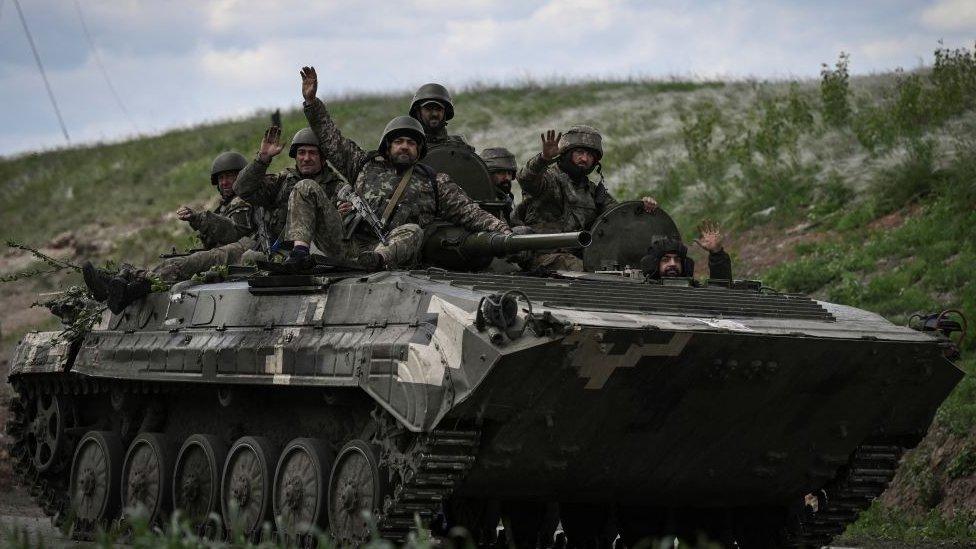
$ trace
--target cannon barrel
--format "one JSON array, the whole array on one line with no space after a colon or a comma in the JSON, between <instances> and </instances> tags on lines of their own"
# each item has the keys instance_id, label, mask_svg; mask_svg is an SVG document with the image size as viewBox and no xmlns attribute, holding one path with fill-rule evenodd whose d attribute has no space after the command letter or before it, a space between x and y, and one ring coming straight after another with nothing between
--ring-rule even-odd
<instances>
[{"instance_id":1,"label":"cannon barrel","mask_svg":"<svg viewBox=\"0 0 976 549\"><path fill-rule=\"evenodd\" d=\"M570 248L583 248L589 245L592 239L588 231L542 234L517 235L488 232L470 233L456 226L445 225L437 228L428 237L424 247L423 255L426 263L450 269L478 269L486 267L496 257L503 257L525 251L554 250Z\"/></svg>"},{"instance_id":2,"label":"cannon barrel","mask_svg":"<svg viewBox=\"0 0 976 549\"><path fill-rule=\"evenodd\" d=\"M588 246L592 240L591 234L587 231L561 233L517 235L485 232L472 234L463 240L460 246L461 253L467 256L476 256L502 257L523 251L552 250L563 248L580 248Z\"/></svg>"}]
</instances>

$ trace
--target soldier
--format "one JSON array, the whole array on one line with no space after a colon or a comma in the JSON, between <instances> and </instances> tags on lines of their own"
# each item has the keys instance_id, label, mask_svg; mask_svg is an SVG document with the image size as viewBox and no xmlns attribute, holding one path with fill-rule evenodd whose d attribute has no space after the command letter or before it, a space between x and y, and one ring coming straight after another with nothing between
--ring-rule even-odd
<instances>
[{"instance_id":1,"label":"soldier","mask_svg":"<svg viewBox=\"0 0 976 549\"><path fill-rule=\"evenodd\" d=\"M495 190L497 200L504 203L503 212L504 219L509 225L513 225L512 216L514 208L514 194L510 191L518 169L515 156L504 147L483 149L481 156L485 162Z\"/></svg>"},{"instance_id":2,"label":"soldier","mask_svg":"<svg viewBox=\"0 0 976 549\"><path fill-rule=\"evenodd\" d=\"M197 211L184 204L176 212L179 219L188 222L193 229L197 231L204 248L209 249L234 242L254 231L249 205L235 195L233 185L239 173L246 166L246 159L239 152L227 151L217 156L212 163L211 172L211 183L217 190L222 199L213 211Z\"/></svg>"},{"instance_id":3,"label":"soldier","mask_svg":"<svg viewBox=\"0 0 976 549\"><path fill-rule=\"evenodd\" d=\"M641 268L648 279L659 280L663 277L685 277L692 278L694 274L694 263L687 255L687 247L679 240L666 238L653 243L648 250L648 254L641 259ZM694 242L709 253L709 278L732 281L731 261L730 257L723 247L723 236L717 223L710 220L704 220L698 227L701 237Z\"/></svg>"},{"instance_id":4,"label":"soldier","mask_svg":"<svg viewBox=\"0 0 976 549\"><path fill-rule=\"evenodd\" d=\"M272 125L266 131L256 158L245 167L234 184L234 190L241 198L253 206L263 208L268 221L266 228L270 251L274 253L284 241L285 226L288 218L289 204L293 194L309 195L319 190L334 203L338 188L342 183L341 179L332 168L328 166L316 135L310 128L301 129L293 136L288 155L295 160L295 165L275 174L266 174L272 160L284 149L280 141L281 129Z\"/></svg>"},{"instance_id":5,"label":"soldier","mask_svg":"<svg viewBox=\"0 0 976 549\"><path fill-rule=\"evenodd\" d=\"M362 231L356 237L360 264L369 269L408 266L417 260L423 239L423 229L437 217L474 231L512 232L507 224L480 208L446 175L418 162L426 151L426 136L422 124L408 116L396 117L387 124L376 150L367 152L342 135L329 114L323 102L316 97L317 77L314 68L304 67L301 71L305 115L330 163L349 181L354 183L354 190L378 215L383 230L392 227L387 244L382 244L376 235ZM309 265L308 248L310 241L318 246L345 247L354 243L340 244L339 212L349 212L350 205L344 202L337 211L331 201L320 192L297 193L293 194L289 210L288 239L294 241L294 247L286 263L299 268Z\"/></svg>"},{"instance_id":6,"label":"soldier","mask_svg":"<svg viewBox=\"0 0 976 549\"><path fill-rule=\"evenodd\" d=\"M523 201L517 211L523 216L521 221L537 232L544 233L589 230L598 216L616 201L604 186L600 161L603 155L602 136L594 127L577 125L557 135L554 129L541 135L542 151L527 162L518 173L518 180L523 192ZM526 267L552 270L583 270L583 264L576 250L535 255ZM650 214L659 206L653 197L643 197L644 209ZM588 177L595 169L600 176L600 181L594 184Z\"/></svg>"},{"instance_id":7,"label":"soldier","mask_svg":"<svg viewBox=\"0 0 976 549\"><path fill-rule=\"evenodd\" d=\"M420 87L414 94L409 112L411 116L420 122L426 135L428 150L449 144L460 145L474 152L474 148L469 145L461 135L448 135L446 128L447 124L454 116L454 107L452 98L445 86L435 83L427 83Z\"/></svg>"}]
</instances>

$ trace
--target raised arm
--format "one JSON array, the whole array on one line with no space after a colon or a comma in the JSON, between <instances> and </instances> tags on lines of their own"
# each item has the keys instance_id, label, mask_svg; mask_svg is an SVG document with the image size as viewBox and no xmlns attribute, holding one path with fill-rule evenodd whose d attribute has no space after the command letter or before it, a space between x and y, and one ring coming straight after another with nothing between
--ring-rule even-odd
<instances>
[{"instance_id":1,"label":"raised arm","mask_svg":"<svg viewBox=\"0 0 976 549\"><path fill-rule=\"evenodd\" d=\"M724 251L723 242L724 238L718 224L712 220L706 219L697 227L701 234L700 238L696 239L695 243L705 250L709 252L709 278L725 280L732 280L732 276L731 259L728 253Z\"/></svg>"},{"instance_id":2,"label":"raised arm","mask_svg":"<svg viewBox=\"0 0 976 549\"><path fill-rule=\"evenodd\" d=\"M437 188L440 210L442 217L473 232L484 231L499 232L507 234L512 232L510 227L504 222L486 211L468 197L466 193L444 173L437 173Z\"/></svg>"},{"instance_id":3,"label":"raised arm","mask_svg":"<svg viewBox=\"0 0 976 549\"><path fill-rule=\"evenodd\" d=\"M366 159L367 153L353 141L344 137L330 116L323 102L316 97L317 87L317 76L314 67L303 67L300 73L302 77L302 91L304 99L304 112L310 127L316 135L323 154L328 161L350 182L354 182L362 165Z\"/></svg>"},{"instance_id":4,"label":"raised arm","mask_svg":"<svg viewBox=\"0 0 976 549\"><path fill-rule=\"evenodd\" d=\"M252 206L267 207L274 207L277 191L277 178L267 176L267 170L275 156L283 150L283 146L280 140L281 129L275 126L270 126L265 132L256 158L245 167L239 174L234 184L234 191L240 198Z\"/></svg>"},{"instance_id":5,"label":"raised arm","mask_svg":"<svg viewBox=\"0 0 976 549\"><path fill-rule=\"evenodd\" d=\"M547 169L558 157L558 142L562 133L557 134L555 130L549 130L540 136L542 143L542 152L529 160L518 172L517 179L523 191L536 195L546 194L548 185L544 176Z\"/></svg>"}]
</instances>

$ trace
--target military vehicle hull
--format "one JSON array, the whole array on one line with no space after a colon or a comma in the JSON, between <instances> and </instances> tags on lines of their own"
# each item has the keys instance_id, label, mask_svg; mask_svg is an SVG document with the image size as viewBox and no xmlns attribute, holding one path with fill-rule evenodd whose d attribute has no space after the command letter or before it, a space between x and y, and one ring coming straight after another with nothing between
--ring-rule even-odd
<instances>
[{"instance_id":1,"label":"military vehicle hull","mask_svg":"<svg viewBox=\"0 0 976 549\"><path fill-rule=\"evenodd\" d=\"M153 295L102 322L79 342L59 342L54 333L30 333L18 348L9 377L16 390L11 427L20 474L35 485L41 505L57 516L77 515L76 536L84 538L146 492L117 457L99 461L88 454L113 456L116 447L156 455L157 468L177 477L150 499L158 521L165 514L167 493L178 508L227 510L232 502L249 511L249 531L275 516L279 532L302 536L301 520L329 529L340 539L355 540L364 533L357 509L372 509L385 536L401 540L412 526L414 513L437 524L462 524L484 540L502 515L520 547L548 535L558 515L571 538L609 541L618 531L628 542L649 535L704 533L747 546L820 544L839 532L890 482L903 448L915 446L962 373L945 358L946 340L898 326L865 311L793 296L722 287L657 286L597 275L555 278L428 271L277 277L196 286ZM194 448L213 472L204 486L182 472L193 463ZM90 489L81 465L103 464L104 490ZM500 296L518 297L518 310L499 314L488 306ZM826 494L816 514L802 509L806 494ZM137 443L148 432L162 441L154 454ZM312 463L298 474L288 467L291 455ZM259 464L241 478L240 460ZM214 485L223 491L209 499L199 496Z\"/></svg>"}]
</instances>

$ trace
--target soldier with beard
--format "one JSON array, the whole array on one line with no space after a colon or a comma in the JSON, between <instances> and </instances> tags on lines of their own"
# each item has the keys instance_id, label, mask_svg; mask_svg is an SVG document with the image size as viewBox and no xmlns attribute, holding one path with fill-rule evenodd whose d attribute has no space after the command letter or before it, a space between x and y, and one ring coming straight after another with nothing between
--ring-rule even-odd
<instances>
[{"instance_id":1,"label":"soldier with beard","mask_svg":"<svg viewBox=\"0 0 976 549\"><path fill-rule=\"evenodd\" d=\"M609 193L603 183L601 160L603 156L602 136L594 127L583 125L577 125L558 135L554 129L541 134L542 152L529 160L519 172L517 178L523 192L523 202L517 210L523 217L521 221L538 233L548 233L589 230L597 218L609 207L617 202ZM576 249L551 253L537 254L524 267L532 269L582 271L583 263ZM653 197L643 197L645 211L652 214L659 205ZM595 169L601 179L595 183L588 178Z\"/></svg>"},{"instance_id":2,"label":"soldier with beard","mask_svg":"<svg viewBox=\"0 0 976 549\"><path fill-rule=\"evenodd\" d=\"M505 204L503 211L504 220L511 226L519 223L513 223L512 216L514 208L514 194L510 191L518 169L515 156L504 147L483 149L481 156L485 162L495 191L497 200Z\"/></svg>"},{"instance_id":3,"label":"soldier with beard","mask_svg":"<svg viewBox=\"0 0 976 549\"><path fill-rule=\"evenodd\" d=\"M383 228L392 227L386 244L381 243L377 235L364 230L356 234L355 247L362 251L358 257L360 264L369 269L409 266L417 260L423 240L424 228L437 218L452 222L471 231L512 232L507 224L480 208L445 173L439 173L419 162L426 150L426 136L421 123L408 116L395 117L385 128L376 150L366 151L343 135L334 123L323 102L316 97L317 76L313 67L304 67L301 71L305 115L328 161L349 181L354 183L354 190L373 210ZM335 247L349 249L342 239L340 212L349 212L350 204L342 203L337 211L334 200L313 189L293 194L288 213L288 239L295 243L286 263L298 269L310 266L308 248L311 241L320 248Z\"/></svg>"},{"instance_id":4,"label":"soldier with beard","mask_svg":"<svg viewBox=\"0 0 976 549\"><path fill-rule=\"evenodd\" d=\"M428 150L447 145L459 145L474 152L474 148L469 145L461 135L449 135L446 129L447 123L454 117L454 107L452 98L445 86L435 83L427 83L420 87L414 94L409 113L414 118L421 123L426 135Z\"/></svg>"},{"instance_id":5,"label":"soldier with beard","mask_svg":"<svg viewBox=\"0 0 976 549\"><path fill-rule=\"evenodd\" d=\"M653 280L672 277L694 278L694 263L688 256L688 248L679 240L665 238L653 243L648 250L648 254L641 259L641 267L646 278ZM701 236L693 242L709 253L709 278L720 280L732 280L731 258L724 250L723 243L724 238L717 223L706 219L698 227Z\"/></svg>"},{"instance_id":6,"label":"soldier with beard","mask_svg":"<svg viewBox=\"0 0 976 549\"><path fill-rule=\"evenodd\" d=\"M188 222L197 233L205 249L210 249L237 241L255 230L251 218L251 207L234 194L233 185L239 173L246 165L246 159L240 153L229 151L220 154L214 159L211 169L211 183L217 190L221 198L219 204L211 211L195 211L187 205L181 206L176 212L179 219Z\"/></svg>"}]
</instances>

